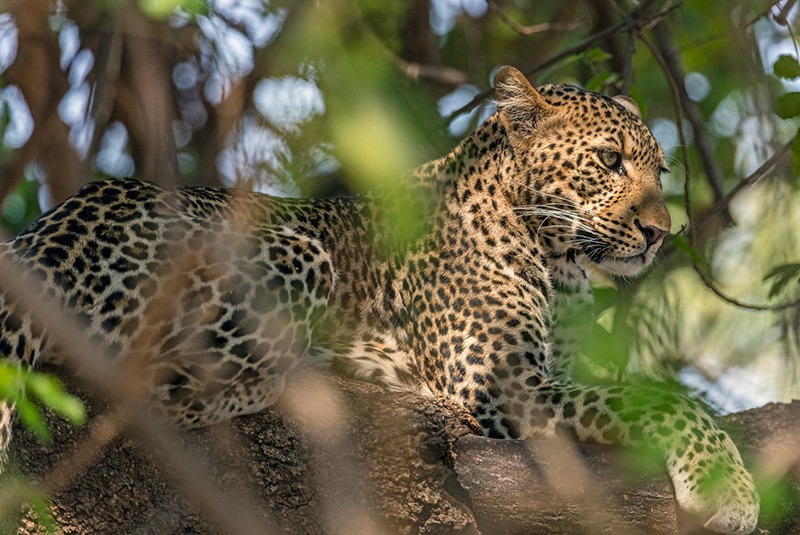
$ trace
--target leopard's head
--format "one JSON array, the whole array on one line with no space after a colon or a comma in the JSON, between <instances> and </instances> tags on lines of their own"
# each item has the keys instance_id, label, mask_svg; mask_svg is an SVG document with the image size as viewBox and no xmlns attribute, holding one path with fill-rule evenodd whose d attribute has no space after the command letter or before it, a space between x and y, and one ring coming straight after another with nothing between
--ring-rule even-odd
<instances>
[{"instance_id":1,"label":"leopard's head","mask_svg":"<svg viewBox=\"0 0 800 535\"><path fill-rule=\"evenodd\" d=\"M545 247L558 254L572 250L580 253L610 274L625 276L634 275L650 264L670 227L670 217L662 196L660 176L666 169L663 151L642 120L639 109L632 99L625 97L608 97L568 85L548 85L535 90L523 74L510 67L503 67L495 77L499 114L512 151L513 170L506 186L507 195L516 212Z\"/></svg>"}]
</instances>

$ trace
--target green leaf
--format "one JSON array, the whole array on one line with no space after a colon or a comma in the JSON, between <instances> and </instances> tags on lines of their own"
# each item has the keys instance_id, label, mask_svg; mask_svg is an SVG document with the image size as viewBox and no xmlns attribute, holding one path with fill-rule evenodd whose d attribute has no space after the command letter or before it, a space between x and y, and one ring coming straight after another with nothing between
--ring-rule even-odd
<instances>
[{"instance_id":1,"label":"green leaf","mask_svg":"<svg viewBox=\"0 0 800 535\"><path fill-rule=\"evenodd\" d=\"M646 98L639 89L634 85L629 86L630 97L634 99L640 109L640 113L642 118L647 119L648 115L648 104L649 98Z\"/></svg>"},{"instance_id":2,"label":"green leaf","mask_svg":"<svg viewBox=\"0 0 800 535\"><path fill-rule=\"evenodd\" d=\"M785 478L776 479L763 474L757 481L758 490L761 497L761 511L760 520L764 520L767 525L778 525L791 519L792 511L797 511L800 504L800 496L792 487L789 481Z\"/></svg>"},{"instance_id":3,"label":"green leaf","mask_svg":"<svg viewBox=\"0 0 800 535\"><path fill-rule=\"evenodd\" d=\"M800 77L800 64L795 57L787 55L781 55L777 60L773 66L774 73L778 77L791 80Z\"/></svg>"},{"instance_id":4,"label":"green leaf","mask_svg":"<svg viewBox=\"0 0 800 535\"><path fill-rule=\"evenodd\" d=\"M51 502L47 496L42 494L30 499L28 503L31 509L36 516L39 524L44 529L45 533L54 535L59 533L58 526L51 510Z\"/></svg>"},{"instance_id":5,"label":"green leaf","mask_svg":"<svg viewBox=\"0 0 800 535\"><path fill-rule=\"evenodd\" d=\"M678 234L671 237L673 244L690 258L692 262L701 268L706 273L710 272L710 266L702 254L690 244L688 238L684 235Z\"/></svg>"},{"instance_id":6,"label":"green leaf","mask_svg":"<svg viewBox=\"0 0 800 535\"><path fill-rule=\"evenodd\" d=\"M603 327L595 323L590 334L581 343L581 353L586 357L576 360L573 372L575 379L581 382L593 384L598 384L614 379L627 365L629 350L626 337L610 332Z\"/></svg>"},{"instance_id":7,"label":"green leaf","mask_svg":"<svg viewBox=\"0 0 800 535\"><path fill-rule=\"evenodd\" d=\"M0 362L0 400L5 400L14 401L24 395L24 374L22 368L14 364L6 362Z\"/></svg>"},{"instance_id":8,"label":"green leaf","mask_svg":"<svg viewBox=\"0 0 800 535\"><path fill-rule=\"evenodd\" d=\"M619 293L617 289L612 287L594 287L592 289L594 305L594 310L595 316L599 316L601 313L618 304L618 297Z\"/></svg>"},{"instance_id":9,"label":"green leaf","mask_svg":"<svg viewBox=\"0 0 800 535\"><path fill-rule=\"evenodd\" d=\"M52 436L48 427L40 411L29 399L23 397L17 400L16 405L17 411L21 420L25 426L27 428L36 435L39 440L48 444L52 442Z\"/></svg>"},{"instance_id":10,"label":"green leaf","mask_svg":"<svg viewBox=\"0 0 800 535\"><path fill-rule=\"evenodd\" d=\"M769 279L778 277L780 278L788 276L800 275L800 263L789 263L775 266L771 269L767 273L762 280L766 282Z\"/></svg>"},{"instance_id":11,"label":"green leaf","mask_svg":"<svg viewBox=\"0 0 800 535\"><path fill-rule=\"evenodd\" d=\"M785 119L791 118L800 115L800 92L790 92L779 96L775 104L775 112L780 118Z\"/></svg>"},{"instance_id":12,"label":"green leaf","mask_svg":"<svg viewBox=\"0 0 800 535\"><path fill-rule=\"evenodd\" d=\"M581 59L587 63L591 64L604 61L610 60L613 56L609 53L597 47L588 49L580 55Z\"/></svg>"},{"instance_id":13,"label":"green leaf","mask_svg":"<svg viewBox=\"0 0 800 535\"><path fill-rule=\"evenodd\" d=\"M606 71L598 73L594 76L586 83L585 88L590 91L601 92L607 87L613 84L619 80L619 75L612 72Z\"/></svg>"},{"instance_id":14,"label":"green leaf","mask_svg":"<svg viewBox=\"0 0 800 535\"><path fill-rule=\"evenodd\" d=\"M10 112L10 106L4 99L0 104L0 135L4 135L7 129L10 122L11 117ZM2 84L1 80L0 84Z\"/></svg>"},{"instance_id":15,"label":"green leaf","mask_svg":"<svg viewBox=\"0 0 800 535\"><path fill-rule=\"evenodd\" d=\"M48 407L58 414L70 421L74 425L78 425L83 424L86 420L86 410L81 400L65 391L58 379L51 375L38 373L31 373L27 376L26 385L27 389L30 393L41 401L44 406Z\"/></svg>"},{"instance_id":16,"label":"green leaf","mask_svg":"<svg viewBox=\"0 0 800 535\"><path fill-rule=\"evenodd\" d=\"M157 20L165 20L173 13L179 9L191 15L201 15L207 12L207 6L205 1L201 0L139 0L139 6L144 13L151 18Z\"/></svg>"},{"instance_id":17,"label":"green leaf","mask_svg":"<svg viewBox=\"0 0 800 535\"><path fill-rule=\"evenodd\" d=\"M792 282L800 282L800 263L791 263L773 267L763 278L763 281L766 282L773 278L768 296L772 298L778 295Z\"/></svg>"}]
</instances>

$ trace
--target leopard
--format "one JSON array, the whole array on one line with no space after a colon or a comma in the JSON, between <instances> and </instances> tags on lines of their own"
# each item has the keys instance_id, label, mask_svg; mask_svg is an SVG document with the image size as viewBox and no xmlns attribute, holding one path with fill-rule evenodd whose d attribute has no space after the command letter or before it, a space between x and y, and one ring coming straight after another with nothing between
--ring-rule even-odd
<instances>
[{"instance_id":1,"label":"leopard","mask_svg":"<svg viewBox=\"0 0 800 535\"><path fill-rule=\"evenodd\" d=\"M167 189L132 178L92 181L0 247L0 264L17 266L36 291L80 323L85 334L116 362L137 361L153 415L186 428L206 426L273 406L301 361L316 364L352 378L382 384L385 388L447 398L466 408L488 438L525 439L567 433L581 442L652 448L660 453L680 508L702 517L708 530L730 534L750 533L757 527L759 494L735 444L696 400L652 385L591 383L574 379L574 366L593 320L590 272L596 269L614 277L634 277L650 267L672 224L660 181L667 169L664 152L648 128L634 99L623 96L610 97L567 84L533 85L518 69L503 66L495 74L496 111L445 156L420 166L384 191L328 198L282 198L239 189L190 186ZM27 368L59 358L65 349L13 288L3 288L0 297L0 355ZM4 403L0 420L0 448L8 448L14 404ZM415 217L397 217L413 206Z\"/></svg>"}]
</instances>

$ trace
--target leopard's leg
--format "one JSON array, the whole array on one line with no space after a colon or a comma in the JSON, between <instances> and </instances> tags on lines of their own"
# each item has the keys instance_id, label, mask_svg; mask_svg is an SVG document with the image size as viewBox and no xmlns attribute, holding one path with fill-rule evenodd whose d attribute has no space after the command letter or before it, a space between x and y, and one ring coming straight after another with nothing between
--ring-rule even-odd
<instances>
[{"instance_id":1,"label":"leopard's leg","mask_svg":"<svg viewBox=\"0 0 800 535\"><path fill-rule=\"evenodd\" d=\"M380 384L392 391L412 391L433 396L432 390L423 382L419 369L407 352L400 348L395 338L387 333L355 330L354 336L347 343L334 345L334 350L329 352L321 359L333 372L355 379Z\"/></svg>"},{"instance_id":2,"label":"leopard's leg","mask_svg":"<svg viewBox=\"0 0 800 535\"><path fill-rule=\"evenodd\" d=\"M710 417L694 402L680 395L645 386L591 386L545 382L536 374L517 377L499 389L487 414L495 410L495 417L478 419L484 426L514 437L551 436L561 430L571 432L580 441L585 442L655 448L665 459L679 505L687 511L710 517L705 527L721 533L742 534L754 531L758 519L759 497L752 478L743 465L739 452L727 433L719 429ZM539 383L533 390L525 387Z\"/></svg>"},{"instance_id":3,"label":"leopard's leg","mask_svg":"<svg viewBox=\"0 0 800 535\"><path fill-rule=\"evenodd\" d=\"M503 392L519 392L522 384L536 385L535 390L526 392L527 422L522 418L518 432L523 436L538 434L551 435L561 428L570 431L579 441L656 448L665 460L679 505L685 510L710 517L705 527L723 533L748 533L755 529L759 510L759 497L751 475L745 469L735 444L696 403L680 395L649 387L631 385L606 387L580 385L570 380L574 365L593 322L591 289L583 266L565 255L552 261L554 294L549 325L551 345L548 363L549 378L544 378L533 372L515 388L505 388Z\"/></svg>"},{"instance_id":4,"label":"leopard's leg","mask_svg":"<svg viewBox=\"0 0 800 535\"><path fill-rule=\"evenodd\" d=\"M319 242L286 229L271 229L259 233L256 241L248 238L248 257L208 264L209 253L198 255L200 263L181 272L188 285L177 289L175 317L166 317L166 336L159 336L146 369L146 381L155 385L153 408L169 420L186 427L204 426L242 414L257 412L272 404L283 390L286 375L308 351L312 329L325 311L335 283L335 276L330 258ZM151 303L151 308L158 309L160 305Z\"/></svg>"}]
</instances>

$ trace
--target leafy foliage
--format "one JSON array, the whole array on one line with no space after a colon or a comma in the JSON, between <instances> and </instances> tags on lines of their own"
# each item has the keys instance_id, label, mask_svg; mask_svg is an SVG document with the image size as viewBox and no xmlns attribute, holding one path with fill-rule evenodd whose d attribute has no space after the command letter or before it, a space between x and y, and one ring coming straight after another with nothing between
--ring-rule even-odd
<instances>
[{"instance_id":1,"label":"leafy foliage","mask_svg":"<svg viewBox=\"0 0 800 535\"><path fill-rule=\"evenodd\" d=\"M676 234L668 237L668 242L686 255L690 260L694 264L707 273L710 272L711 267L708 261L701 252L690 243L688 238L683 234Z\"/></svg>"},{"instance_id":2,"label":"leafy foliage","mask_svg":"<svg viewBox=\"0 0 800 535\"><path fill-rule=\"evenodd\" d=\"M789 119L800 115L800 92L789 92L778 97L778 98L775 104L775 112L777 116L783 119Z\"/></svg>"},{"instance_id":3,"label":"leafy foliage","mask_svg":"<svg viewBox=\"0 0 800 535\"><path fill-rule=\"evenodd\" d=\"M768 297L772 298L777 296L784 292L791 283L800 283L800 263L792 263L775 266L764 276L764 282L771 281Z\"/></svg>"},{"instance_id":4,"label":"leafy foliage","mask_svg":"<svg viewBox=\"0 0 800 535\"><path fill-rule=\"evenodd\" d=\"M53 411L77 426L86 422L86 411L83 402L78 398L66 392L58 379L52 375L32 370L6 362L0 362L0 398L14 404L23 423L43 441L49 442L52 437L38 405Z\"/></svg>"},{"instance_id":5,"label":"leafy foliage","mask_svg":"<svg viewBox=\"0 0 800 535\"><path fill-rule=\"evenodd\" d=\"M792 80L800 77L800 64L795 57L787 55L781 55L776 61L773 66L773 68L775 75L783 79Z\"/></svg>"}]
</instances>

